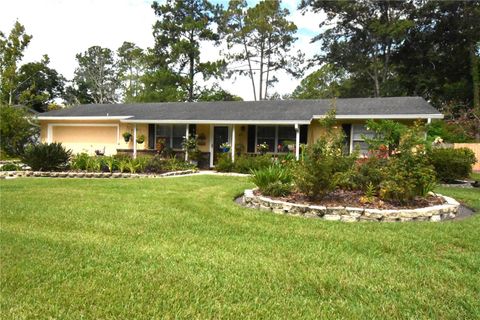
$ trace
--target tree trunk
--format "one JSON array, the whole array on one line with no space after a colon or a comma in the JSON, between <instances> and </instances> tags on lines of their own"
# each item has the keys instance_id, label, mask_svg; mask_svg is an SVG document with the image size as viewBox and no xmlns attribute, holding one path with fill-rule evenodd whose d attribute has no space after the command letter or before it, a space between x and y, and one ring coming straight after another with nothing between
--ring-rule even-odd
<instances>
[{"instance_id":1,"label":"tree trunk","mask_svg":"<svg viewBox=\"0 0 480 320\"><path fill-rule=\"evenodd\" d=\"M259 87L259 100L264 100L263 95L262 97L263 89L263 71L264 47L264 43L262 39L262 42L260 50L260 64Z\"/></svg>"},{"instance_id":2,"label":"tree trunk","mask_svg":"<svg viewBox=\"0 0 480 320\"><path fill-rule=\"evenodd\" d=\"M194 71L195 63L195 57L193 52L189 52L189 82L188 95L189 93L188 100L191 103L194 99L194 82L195 69ZM193 29L190 33L190 38L189 40L191 45L195 44L194 43L194 38Z\"/></svg>"},{"instance_id":3,"label":"tree trunk","mask_svg":"<svg viewBox=\"0 0 480 320\"><path fill-rule=\"evenodd\" d=\"M267 98L268 94L269 80L270 68L270 64L272 52L271 41L270 37L269 36L268 45L268 51L267 49L268 54L267 63L267 68L265 86L265 99Z\"/></svg>"},{"instance_id":4,"label":"tree trunk","mask_svg":"<svg viewBox=\"0 0 480 320\"><path fill-rule=\"evenodd\" d=\"M193 99L194 84L193 79L194 81L194 58L193 54L190 54L189 57L190 62L189 60L190 65L189 69L189 82L188 95L189 93L188 101L191 102L195 99Z\"/></svg>"},{"instance_id":5,"label":"tree trunk","mask_svg":"<svg viewBox=\"0 0 480 320\"><path fill-rule=\"evenodd\" d=\"M256 90L255 82L252 67L250 57L250 52L248 51L247 44L245 39L243 39L244 46L249 68L249 73L251 80L253 90L254 100L255 101L257 101Z\"/></svg>"}]
</instances>

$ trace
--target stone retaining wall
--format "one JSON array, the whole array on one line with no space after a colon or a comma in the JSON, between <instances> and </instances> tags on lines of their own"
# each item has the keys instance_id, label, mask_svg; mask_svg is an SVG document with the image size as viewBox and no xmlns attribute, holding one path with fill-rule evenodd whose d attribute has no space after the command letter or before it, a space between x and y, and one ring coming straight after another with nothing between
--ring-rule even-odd
<instances>
[{"instance_id":1,"label":"stone retaining wall","mask_svg":"<svg viewBox=\"0 0 480 320\"><path fill-rule=\"evenodd\" d=\"M52 172L30 171L6 171L0 172L0 178L3 179L13 178L30 177L39 177L62 178L157 178L164 177L181 175L192 174L197 172L197 170L184 170L182 171L176 171L168 172L161 174L137 174L114 172L115 173L105 172L76 172L72 171L68 172Z\"/></svg>"},{"instance_id":2,"label":"stone retaining wall","mask_svg":"<svg viewBox=\"0 0 480 320\"><path fill-rule=\"evenodd\" d=\"M314 218L320 218L325 220L350 222L363 221L392 222L417 221L440 221L454 218L458 212L460 205L457 201L452 198L436 194L443 197L446 202L446 204L416 209L408 209L386 210L364 208L346 207L330 207L298 204L276 200L263 196L258 196L254 194L254 190L247 189L244 193L242 201L246 207L270 211L280 214L284 214Z\"/></svg>"}]
</instances>

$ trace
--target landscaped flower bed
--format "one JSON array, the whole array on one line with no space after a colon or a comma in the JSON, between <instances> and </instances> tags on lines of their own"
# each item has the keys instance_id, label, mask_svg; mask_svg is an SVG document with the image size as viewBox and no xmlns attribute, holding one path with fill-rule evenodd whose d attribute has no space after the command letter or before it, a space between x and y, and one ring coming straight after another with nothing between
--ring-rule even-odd
<instances>
[{"instance_id":1,"label":"landscaped flower bed","mask_svg":"<svg viewBox=\"0 0 480 320\"><path fill-rule=\"evenodd\" d=\"M317 140L304 148L299 161L277 162L266 167L252 170L252 180L258 188L254 191L247 189L242 202L249 207L283 213L343 221L404 221L423 220L438 221L455 217L460 205L453 199L442 197L432 193L438 182L439 176L435 169L441 168L445 162L425 139L425 127L421 122L417 122L411 127L391 120L367 121L368 136L362 137L369 150L354 150L346 151L344 147L345 137L342 128L336 125L334 109L325 118L320 121L321 133ZM464 164L460 176L468 174L471 170L472 159L466 154L455 152L448 159L455 158L459 164Z\"/></svg>"},{"instance_id":2,"label":"landscaped flower bed","mask_svg":"<svg viewBox=\"0 0 480 320\"><path fill-rule=\"evenodd\" d=\"M460 204L452 198L440 195L430 195L436 199L432 202L442 203L434 205L412 209L403 208L387 209L379 209L367 207L352 207L347 205L339 206L319 205L311 203L294 203L276 198L263 196L256 190L246 189L242 199L243 204L247 207L263 210L271 211L275 213L284 214L314 218L319 218L327 220L351 222L362 221L391 222L422 221L440 221L454 218L458 212Z\"/></svg>"}]
</instances>

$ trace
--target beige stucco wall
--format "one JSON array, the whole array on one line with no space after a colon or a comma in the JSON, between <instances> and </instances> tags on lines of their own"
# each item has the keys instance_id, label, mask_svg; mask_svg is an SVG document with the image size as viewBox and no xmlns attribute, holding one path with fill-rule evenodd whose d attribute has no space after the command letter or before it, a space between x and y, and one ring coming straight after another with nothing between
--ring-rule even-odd
<instances>
[{"instance_id":1,"label":"beige stucco wall","mask_svg":"<svg viewBox=\"0 0 480 320\"><path fill-rule=\"evenodd\" d=\"M309 126L308 133L307 143L310 144L314 143L315 141L319 139L321 135L322 129L320 126L319 120L312 120L312 121ZM342 120L337 122L340 129L342 124L365 124L367 120ZM412 120L401 120L397 122L399 122L408 125L413 125L414 121Z\"/></svg>"},{"instance_id":2,"label":"beige stucco wall","mask_svg":"<svg viewBox=\"0 0 480 320\"><path fill-rule=\"evenodd\" d=\"M202 135L206 139L201 139L200 143L198 147L201 152L209 152L210 150L210 125L206 124L198 124L196 127L196 134L201 137Z\"/></svg>"},{"instance_id":3,"label":"beige stucco wall","mask_svg":"<svg viewBox=\"0 0 480 320\"><path fill-rule=\"evenodd\" d=\"M106 155L116 154L117 149L133 149L133 124L120 123L119 121L62 121L40 121L40 136L41 142L48 142L48 135L49 125L52 135L51 142L60 142L68 148L72 150L74 154L83 152L94 154L96 150L103 150L104 146ZM137 137L143 134L146 141L142 144L137 144L137 150L148 149L148 124L137 124ZM132 134L132 139L126 144L122 135L126 130Z\"/></svg>"}]
</instances>

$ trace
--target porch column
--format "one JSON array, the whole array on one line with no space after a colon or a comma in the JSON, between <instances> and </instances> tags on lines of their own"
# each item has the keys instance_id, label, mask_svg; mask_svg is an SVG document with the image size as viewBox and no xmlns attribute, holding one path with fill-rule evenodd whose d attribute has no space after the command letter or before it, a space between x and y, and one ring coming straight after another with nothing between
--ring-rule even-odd
<instances>
[{"instance_id":1,"label":"porch column","mask_svg":"<svg viewBox=\"0 0 480 320\"><path fill-rule=\"evenodd\" d=\"M186 124L186 131L185 136L186 138L184 139L188 140L189 138L189 124ZM188 161L188 151L185 147L185 161Z\"/></svg>"},{"instance_id":2,"label":"porch column","mask_svg":"<svg viewBox=\"0 0 480 320\"><path fill-rule=\"evenodd\" d=\"M300 155L300 129L298 123L296 123L295 126L296 137L295 152L295 157L298 162Z\"/></svg>"},{"instance_id":3,"label":"porch column","mask_svg":"<svg viewBox=\"0 0 480 320\"><path fill-rule=\"evenodd\" d=\"M232 125L232 130L231 147L231 154L232 162L236 161L235 160L235 125Z\"/></svg>"},{"instance_id":4,"label":"porch column","mask_svg":"<svg viewBox=\"0 0 480 320\"><path fill-rule=\"evenodd\" d=\"M137 156L137 140L136 142L137 136L137 125L135 122L134 126L133 139L133 158L136 158Z\"/></svg>"}]
</instances>

